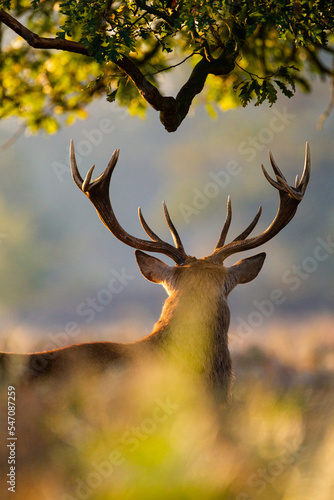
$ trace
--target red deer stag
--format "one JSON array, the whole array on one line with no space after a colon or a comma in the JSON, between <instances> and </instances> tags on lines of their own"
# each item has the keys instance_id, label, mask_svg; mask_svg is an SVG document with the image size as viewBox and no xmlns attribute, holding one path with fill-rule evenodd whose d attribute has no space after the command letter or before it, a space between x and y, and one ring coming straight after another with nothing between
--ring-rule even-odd
<instances>
[{"instance_id":1,"label":"red deer stag","mask_svg":"<svg viewBox=\"0 0 334 500\"><path fill-rule=\"evenodd\" d=\"M116 361L125 361L133 359L145 349L168 353L179 362L188 362L206 378L210 386L224 394L228 394L232 377L232 368L228 345L228 333L230 313L227 301L228 295L237 284L250 282L257 276L262 267L266 254L262 253L244 259L229 267L224 266L225 259L231 255L261 246L281 231L292 219L305 192L310 176L310 156L308 143L306 147L304 170L300 180L296 176L295 187L290 187L270 153L270 161L277 180L272 179L262 165L263 172L269 183L278 190L280 201L276 216L267 229L257 236L248 238L258 222L261 212L261 207L250 225L230 243L225 243L232 216L230 197L228 198L226 219L217 244L212 254L199 260L187 254L165 204L163 204L164 214L175 245L165 242L150 229L139 208L139 219L150 240L140 239L129 234L122 228L114 214L109 197L109 188L111 177L119 156L119 149L114 152L105 171L95 180L91 181L94 165L90 169L83 181L78 169L75 156L73 141L71 141L70 154L71 171L75 183L94 205L101 220L117 239L134 248L137 262L142 275L150 281L163 285L169 296L166 300L160 317L150 335L134 343L97 342L74 345L55 350L29 354L2 353L3 364L14 356L16 361L22 361L27 368L25 376L33 378L42 374L61 373L79 361L102 368L112 365ZM143 252L142 250L165 254L175 262L176 266L169 266L160 260Z\"/></svg>"}]
</instances>

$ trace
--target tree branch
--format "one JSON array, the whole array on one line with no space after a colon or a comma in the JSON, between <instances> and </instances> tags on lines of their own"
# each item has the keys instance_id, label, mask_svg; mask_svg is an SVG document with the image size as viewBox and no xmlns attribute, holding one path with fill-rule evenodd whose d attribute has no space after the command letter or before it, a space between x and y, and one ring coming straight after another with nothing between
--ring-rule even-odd
<instances>
[{"instance_id":1,"label":"tree branch","mask_svg":"<svg viewBox=\"0 0 334 500\"><path fill-rule=\"evenodd\" d=\"M226 75L233 71L235 65L234 58L231 60L223 54L216 59L209 61L204 57L200 60L194 68L188 80L179 91L176 98L178 115L177 116L177 122L174 118L176 129L186 116L188 112L194 97L202 91L206 80L209 74L217 75ZM173 119L169 115L163 116L160 114L161 121L168 130L167 126L172 128L173 124ZM169 125L169 119L171 122Z\"/></svg>"},{"instance_id":2,"label":"tree branch","mask_svg":"<svg viewBox=\"0 0 334 500\"><path fill-rule=\"evenodd\" d=\"M6 25L25 40L31 47L39 49L53 49L66 51L90 56L88 49L81 44L80 43L58 38L47 38L41 37L34 33L2 9L0 9L0 21Z\"/></svg>"},{"instance_id":3,"label":"tree branch","mask_svg":"<svg viewBox=\"0 0 334 500\"><path fill-rule=\"evenodd\" d=\"M187 82L183 85L176 98L168 96L163 96L157 88L147 80L136 64L130 59L123 55L114 63L130 77L141 95L155 110L160 111L160 120L168 132L176 131L183 120L186 117L194 97L202 91L208 74L221 75L225 75L230 73L234 67L235 54L227 58L224 52L220 57L208 61L204 56L194 68ZM91 57L94 57L85 46L78 42L57 38L49 38L41 37L34 33L2 9L0 9L0 22L2 22L20 36L32 47L38 49L53 49L76 53Z\"/></svg>"},{"instance_id":4,"label":"tree branch","mask_svg":"<svg viewBox=\"0 0 334 500\"><path fill-rule=\"evenodd\" d=\"M332 62L332 70L333 72L331 78L331 96L330 101L326 109L319 118L318 122L317 127L318 130L322 130L323 128L324 123L330 115L332 112L334 108L334 57L333 55Z\"/></svg>"},{"instance_id":5,"label":"tree branch","mask_svg":"<svg viewBox=\"0 0 334 500\"><path fill-rule=\"evenodd\" d=\"M173 19L164 12L157 8L146 4L146 1L140 0L136 0L136 5L141 9L162 19L166 21L170 26L174 26L174 24Z\"/></svg>"},{"instance_id":6,"label":"tree branch","mask_svg":"<svg viewBox=\"0 0 334 500\"><path fill-rule=\"evenodd\" d=\"M333 69L328 68L320 59L316 53L315 52L315 51L308 48L306 48L306 51L312 60L316 65L321 72L322 73L332 76L333 74Z\"/></svg>"},{"instance_id":7,"label":"tree branch","mask_svg":"<svg viewBox=\"0 0 334 500\"><path fill-rule=\"evenodd\" d=\"M139 69L135 63L125 56L121 56L123 57L116 62L118 67L124 71L131 79L144 99L157 111L162 111L169 106L169 100L175 98L164 97L155 86L148 81Z\"/></svg>"},{"instance_id":8,"label":"tree branch","mask_svg":"<svg viewBox=\"0 0 334 500\"><path fill-rule=\"evenodd\" d=\"M0 21L6 25L25 40L31 47L39 49L53 49L76 53L92 57L87 48L80 43L64 39L41 37L34 33L2 9L0 9ZM126 73L132 80L144 98L155 109L159 111L163 110L165 104L163 99L167 99L162 96L156 87L147 80L138 68L135 63L125 56L123 56L115 64Z\"/></svg>"}]
</instances>

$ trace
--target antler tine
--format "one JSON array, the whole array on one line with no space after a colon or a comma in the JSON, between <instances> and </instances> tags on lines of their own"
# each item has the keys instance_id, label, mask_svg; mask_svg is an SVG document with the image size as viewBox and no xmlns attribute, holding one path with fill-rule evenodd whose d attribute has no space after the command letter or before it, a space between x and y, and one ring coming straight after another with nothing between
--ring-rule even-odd
<instances>
[{"instance_id":1,"label":"antler tine","mask_svg":"<svg viewBox=\"0 0 334 500\"><path fill-rule=\"evenodd\" d=\"M105 186L108 191L109 185L112 173L115 167L118 160L120 150L118 149L115 150L104 172L91 183L91 179L95 166L94 164L87 173L85 179L83 180L79 172L77 165L75 154L74 143L71 138L70 145L70 162L72 177L74 181L81 191L85 193L89 192L89 188L93 187L95 185Z\"/></svg>"},{"instance_id":2,"label":"antler tine","mask_svg":"<svg viewBox=\"0 0 334 500\"><path fill-rule=\"evenodd\" d=\"M220 235L219 239L216 245L215 250L221 248L225 243L226 238L230 227L232 216L231 199L230 195L228 195L227 202L227 213L223 228Z\"/></svg>"},{"instance_id":3,"label":"antler tine","mask_svg":"<svg viewBox=\"0 0 334 500\"><path fill-rule=\"evenodd\" d=\"M270 150L269 152L269 155L270 163L275 173L277 180L281 180L286 181L285 177L281 171L276 163L272 154Z\"/></svg>"},{"instance_id":4,"label":"antler tine","mask_svg":"<svg viewBox=\"0 0 334 500\"><path fill-rule=\"evenodd\" d=\"M276 176L276 181L269 176L262 165L262 169L266 178L270 184L278 190L280 201L277 213L273 221L267 229L259 235L252 238L246 239L257 223L261 213L261 206L255 218L245 231L234 240L220 248L216 248L212 254L205 258L219 264L229 256L235 253L255 248L265 243L271 239L283 229L288 224L295 214L298 206L304 195L310 176L310 154L308 142L306 143L306 149L303 175L296 187L289 186L284 176L276 164L270 153L270 161Z\"/></svg>"},{"instance_id":5,"label":"antler tine","mask_svg":"<svg viewBox=\"0 0 334 500\"><path fill-rule=\"evenodd\" d=\"M257 224L262 212L262 207L260 206L256 215L253 220L245 230L232 241L234 242L244 240L253 230Z\"/></svg>"},{"instance_id":6,"label":"antler tine","mask_svg":"<svg viewBox=\"0 0 334 500\"><path fill-rule=\"evenodd\" d=\"M105 170L104 171L94 182L103 183L104 183L108 184L108 188L109 188L109 184L110 182L111 176L116 165L119 157L120 151L119 149L116 149L113 153L111 157Z\"/></svg>"},{"instance_id":7,"label":"antler tine","mask_svg":"<svg viewBox=\"0 0 334 500\"><path fill-rule=\"evenodd\" d=\"M170 217L165 201L163 201L163 208L166 221L169 229L173 238L173 240L177 248L184 252L184 248L179 235Z\"/></svg>"},{"instance_id":8,"label":"antler tine","mask_svg":"<svg viewBox=\"0 0 334 500\"><path fill-rule=\"evenodd\" d=\"M143 215L140 206L138 209L138 215L142 226L146 233L153 241L157 241L162 242L162 241L159 237L148 225Z\"/></svg>"},{"instance_id":9,"label":"antler tine","mask_svg":"<svg viewBox=\"0 0 334 500\"><path fill-rule=\"evenodd\" d=\"M301 190L302 195L304 195L306 188L310 178L310 174L311 162L310 151L309 144L310 143L306 142L305 153L305 157L303 173L301 179L299 183L296 187Z\"/></svg>"},{"instance_id":10,"label":"antler tine","mask_svg":"<svg viewBox=\"0 0 334 500\"><path fill-rule=\"evenodd\" d=\"M284 188L287 184L286 180L284 176L280 176L275 172L276 177L277 181L273 180L268 173L265 168L263 164L262 163L261 167L264 174L268 182L274 187L279 190L284 186ZM287 189L286 192L288 192Z\"/></svg>"},{"instance_id":11,"label":"antler tine","mask_svg":"<svg viewBox=\"0 0 334 500\"><path fill-rule=\"evenodd\" d=\"M126 232L119 223L113 211L109 196L109 189L111 177L119 156L119 149L115 150L104 172L98 178L91 182L91 178L94 170L94 164L89 170L84 181L80 174L76 163L74 147L73 141L71 141L70 152L70 159L72 175L75 182L79 189L83 191L93 204L101 220L109 230L115 237L127 245L137 249L155 252L162 253L168 256L180 265L184 264L188 258L184 250L179 237L171 221L168 213L167 221L177 244L176 248L168 243L163 241L150 229L140 211L139 216L141 222L144 229L153 241L144 240L133 236Z\"/></svg>"},{"instance_id":12,"label":"antler tine","mask_svg":"<svg viewBox=\"0 0 334 500\"><path fill-rule=\"evenodd\" d=\"M263 173L270 184L278 190L280 191L284 191L294 197L296 196L296 192L293 188L288 185L286 180L284 176L282 177L276 174L276 179L277 177L278 182L274 181L269 175L265 169L263 165L261 165Z\"/></svg>"},{"instance_id":13,"label":"antler tine","mask_svg":"<svg viewBox=\"0 0 334 500\"><path fill-rule=\"evenodd\" d=\"M85 193L88 189L91 179L95 167L95 163L89 170L87 173L85 178L82 184L81 190Z\"/></svg>"},{"instance_id":14,"label":"antler tine","mask_svg":"<svg viewBox=\"0 0 334 500\"><path fill-rule=\"evenodd\" d=\"M91 188L98 185L100 189L108 193L110 184L111 177L118 160L120 151L118 148L113 153L110 159L106 168L101 175L96 178L95 180L90 183L91 178L95 165L93 165L87 174L84 183L82 187L84 192L87 192L88 186Z\"/></svg>"},{"instance_id":15,"label":"antler tine","mask_svg":"<svg viewBox=\"0 0 334 500\"><path fill-rule=\"evenodd\" d=\"M74 144L72 139L71 138L70 145L70 164L72 177L75 183L79 188L81 191L82 189L82 185L84 181L83 180L80 174L78 169L75 155Z\"/></svg>"}]
</instances>

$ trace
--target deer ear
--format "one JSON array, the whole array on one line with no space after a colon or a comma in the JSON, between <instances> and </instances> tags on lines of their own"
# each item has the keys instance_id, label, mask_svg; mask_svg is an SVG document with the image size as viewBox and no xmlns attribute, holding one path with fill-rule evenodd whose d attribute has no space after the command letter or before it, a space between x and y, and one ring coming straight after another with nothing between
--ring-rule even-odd
<instances>
[{"instance_id":1,"label":"deer ear","mask_svg":"<svg viewBox=\"0 0 334 500\"><path fill-rule=\"evenodd\" d=\"M247 283L251 281L256 278L262 267L266 256L266 253L263 252L254 256L241 260L229 268L230 272L236 280L236 284L241 283Z\"/></svg>"},{"instance_id":2,"label":"deer ear","mask_svg":"<svg viewBox=\"0 0 334 500\"><path fill-rule=\"evenodd\" d=\"M166 264L160 260L143 252L137 249L135 252L136 261L143 276L148 280L155 283L160 283L165 281L166 275L170 267Z\"/></svg>"}]
</instances>

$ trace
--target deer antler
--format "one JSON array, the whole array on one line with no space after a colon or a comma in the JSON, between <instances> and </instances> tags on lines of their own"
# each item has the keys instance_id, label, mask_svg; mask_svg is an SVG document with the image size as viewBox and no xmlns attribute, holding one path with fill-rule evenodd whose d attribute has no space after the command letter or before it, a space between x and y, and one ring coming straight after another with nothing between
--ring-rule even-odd
<instances>
[{"instance_id":1,"label":"deer antler","mask_svg":"<svg viewBox=\"0 0 334 500\"><path fill-rule=\"evenodd\" d=\"M289 186L284 176L278 167L271 153L269 153L270 162L276 177L276 181L271 178L266 171L262 164L263 173L270 184L278 190L280 199L279 207L276 215L273 221L267 229L259 235L250 239L246 239L257 223L261 214L261 207L251 224L236 238L231 242L225 245L225 241L230 224L232 214L230 197L228 200L228 207L226 220L218 242L213 253L205 259L217 264L221 263L229 256L235 253L255 248L267 242L282 230L289 222L295 214L298 206L303 197L310 178L310 154L308 142L306 143L305 160L303 173L300 182L297 175L294 187Z\"/></svg>"},{"instance_id":2,"label":"deer antler","mask_svg":"<svg viewBox=\"0 0 334 500\"><path fill-rule=\"evenodd\" d=\"M93 181L91 179L95 165L90 168L84 180L82 178L79 172L76 161L73 140L71 140L70 149L70 161L72 176L74 181L81 191L88 197L95 207L100 218L105 225L117 239L134 248L148 251L162 253L168 256L175 261L177 265L182 265L188 260L192 258L186 254L178 233L171 220L165 203L163 203L164 212L167 224L171 232L176 248L160 239L150 228L146 222L139 207L139 218L143 228L152 241L140 239L131 235L124 230L117 220L110 202L109 193L110 180L119 156L119 149L115 150L104 172L98 178Z\"/></svg>"}]
</instances>

